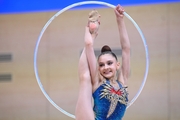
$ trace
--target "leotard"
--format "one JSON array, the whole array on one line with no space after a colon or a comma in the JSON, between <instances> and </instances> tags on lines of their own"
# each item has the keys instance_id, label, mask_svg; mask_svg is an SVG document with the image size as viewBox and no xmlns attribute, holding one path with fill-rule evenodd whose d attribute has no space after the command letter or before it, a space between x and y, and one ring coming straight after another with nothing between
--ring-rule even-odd
<instances>
[{"instance_id":1,"label":"leotard","mask_svg":"<svg viewBox=\"0 0 180 120\"><path fill-rule=\"evenodd\" d=\"M108 80L106 80L103 84L98 87L97 89L93 94L94 102L94 106L93 108L95 116L95 120L121 120L125 113L128 101L128 94L126 90L126 87L123 87L121 83L118 81L117 81L119 85L120 89L116 90L115 89L111 84L110 86L110 81Z\"/></svg>"}]
</instances>

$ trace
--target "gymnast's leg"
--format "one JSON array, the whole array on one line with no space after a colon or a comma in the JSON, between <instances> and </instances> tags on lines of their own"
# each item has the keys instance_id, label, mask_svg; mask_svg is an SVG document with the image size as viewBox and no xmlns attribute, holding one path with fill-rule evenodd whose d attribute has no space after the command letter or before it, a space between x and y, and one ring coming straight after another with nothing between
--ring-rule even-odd
<instances>
[{"instance_id":1,"label":"gymnast's leg","mask_svg":"<svg viewBox=\"0 0 180 120\"><path fill-rule=\"evenodd\" d=\"M75 114L76 118L76 120L94 120L95 118L94 119L94 114L92 104L92 89L91 78L90 74L87 60L86 55L85 49L83 49L83 51L80 57L78 70L79 72L79 78L80 80L78 101L77 102Z\"/></svg>"}]
</instances>

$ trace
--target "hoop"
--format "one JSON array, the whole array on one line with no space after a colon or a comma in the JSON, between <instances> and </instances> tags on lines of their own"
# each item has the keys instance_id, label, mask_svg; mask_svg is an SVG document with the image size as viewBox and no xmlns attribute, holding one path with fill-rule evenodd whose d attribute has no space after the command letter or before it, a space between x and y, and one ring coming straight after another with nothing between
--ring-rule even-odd
<instances>
[{"instance_id":1,"label":"hoop","mask_svg":"<svg viewBox=\"0 0 180 120\"><path fill-rule=\"evenodd\" d=\"M38 74L37 61L37 55L40 42L42 36L49 25L54 19L62 13L74 7L87 4L97 4L106 6L114 9L116 7L113 5L105 2L97 1L83 1L85 2L81 2L75 3L66 7L58 12L52 17L49 20L45 25L42 30L40 34L36 43L34 54L34 70L36 78L36 79L41 90L44 95L51 104L61 112L66 115L70 117L75 119L75 116L71 114L64 110L55 103L49 96L45 91L41 82ZM144 45L146 56L146 67L145 71L144 78L138 91L134 97L129 103L127 107L127 108L131 106L135 101L138 97L143 89L144 86L147 78L149 67L149 59L148 50L145 38L141 30L134 20L125 12L124 13L124 14L134 25L138 31L141 37L142 41Z\"/></svg>"}]
</instances>

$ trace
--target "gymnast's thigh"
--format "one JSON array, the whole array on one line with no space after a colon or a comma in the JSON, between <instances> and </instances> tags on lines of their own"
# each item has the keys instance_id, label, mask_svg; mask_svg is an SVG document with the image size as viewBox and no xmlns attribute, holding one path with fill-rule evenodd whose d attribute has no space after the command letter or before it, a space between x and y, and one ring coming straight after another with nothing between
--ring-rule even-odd
<instances>
[{"instance_id":1,"label":"gymnast's thigh","mask_svg":"<svg viewBox=\"0 0 180 120\"><path fill-rule=\"evenodd\" d=\"M95 118L94 119L94 114L92 104L92 86L90 82L86 81L81 81L80 84L79 94L77 103L76 108L75 114L76 118L76 120L94 120Z\"/></svg>"}]
</instances>

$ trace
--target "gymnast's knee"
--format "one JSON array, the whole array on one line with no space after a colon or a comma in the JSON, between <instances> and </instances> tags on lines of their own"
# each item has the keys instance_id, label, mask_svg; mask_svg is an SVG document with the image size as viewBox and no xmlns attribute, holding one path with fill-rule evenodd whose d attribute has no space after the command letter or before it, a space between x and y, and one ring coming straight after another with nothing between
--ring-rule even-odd
<instances>
[{"instance_id":1,"label":"gymnast's knee","mask_svg":"<svg viewBox=\"0 0 180 120\"><path fill-rule=\"evenodd\" d=\"M89 72L85 72L82 74L80 74L79 78L80 76L80 82L82 81L86 82L84 81L91 82L90 72L89 74Z\"/></svg>"}]
</instances>

